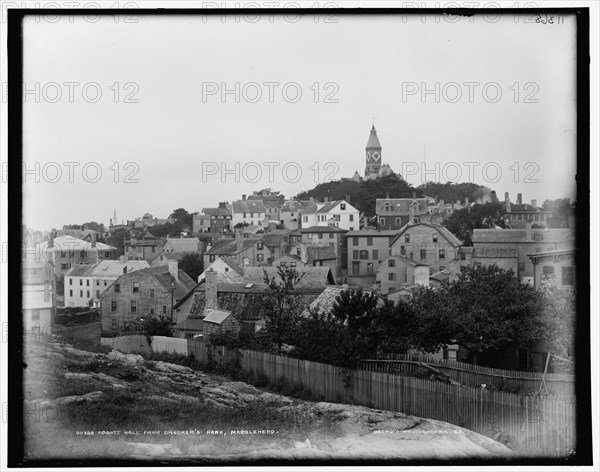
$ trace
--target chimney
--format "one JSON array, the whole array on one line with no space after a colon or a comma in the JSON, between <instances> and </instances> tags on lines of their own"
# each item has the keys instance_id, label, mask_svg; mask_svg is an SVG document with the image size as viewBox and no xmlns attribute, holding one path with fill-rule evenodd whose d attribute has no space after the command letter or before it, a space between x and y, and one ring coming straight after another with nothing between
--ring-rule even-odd
<instances>
[{"instance_id":1,"label":"chimney","mask_svg":"<svg viewBox=\"0 0 600 472\"><path fill-rule=\"evenodd\" d=\"M46 302L50 301L50 300L49 281L45 280L47 281L44 281L44 291L43 298L44 302Z\"/></svg>"},{"instance_id":2,"label":"chimney","mask_svg":"<svg viewBox=\"0 0 600 472\"><path fill-rule=\"evenodd\" d=\"M219 202L219 207L220 209L224 209L228 208L226 206L226 202Z\"/></svg>"},{"instance_id":3,"label":"chimney","mask_svg":"<svg viewBox=\"0 0 600 472\"><path fill-rule=\"evenodd\" d=\"M246 201L247 196L245 195L247 194L242 194L242 200L245 201Z\"/></svg>"},{"instance_id":4,"label":"chimney","mask_svg":"<svg viewBox=\"0 0 600 472\"><path fill-rule=\"evenodd\" d=\"M85 226L83 225L81 225L81 231L85 231Z\"/></svg>"},{"instance_id":5,"label":"chimney","mask_svg":"<svg viewBox=\"0 0 600 472\"><path fill-rule=\"evenodd\" d=\"M409 207L409 223L413 223L415 218L414 205L410 204Z\"/></svg>"},{"instance_id":6,"label":"chimney","mask_svg":"<svg viewBox=\"0 0 600 472\"><path fill-rule=\"evenodd\" d=\"M96 234L94 233L92 233L91 238L92 236L92 241L91 246L92 248L96 248Z\"/></svg>"},{"instance_id":7,"label":"chimney","mask_svg":"<svg viewBox=\"0 0 600 472\"><path fill-rule=\"evenodd\" d=\"M465 197L465 206L469 204L469 197Z\"/></svg>"},{"instance_id":8,"label":"chimney","mask_svg":"<svg viewBox=\"0 0 600 472\"><path fill-rule=\"evenodd\" d=\"M445 200L444 199L440 199L439 201L439 205L442 206L446 205L445 204Z\"/></svg>"},{"instance_id":9,"label":"chimney","mask_svg":"<svg viewBox=\"0 0 600 472\"><path fill-rule=\"evenodd\" d=\"M109 226L113 226L113 222L112 218L108 221L110 221Z\"/></svg>"},{"instance_id":10,"label":"chimney","mask_svg":"<svg viewBox=\"0 0 600 472\"><path fill-rule=\"evenodd\" d=\"M522 195L521 193L517 193L517 205L521 205L522 203Z\"/></svg>"},{"instance_id":11,"label":"chimney","mask_svg":"<svg viewBox=\"0 0 600 472\"><path fill-rule=\"evenodd\" d=\"M531 206L538 208L537 207L537 201L536 199L532 199L531 202Z\"/></svg>"},{"instance_id":12,"label":"chimney","mask_svg":"<svg viewBox=\"0 0 600 472\"><path fill-rule=\"evenodd\" d=\"M315 198L314 197L310 197L310 203L314 203L315 202Z\"/></svg>"},{"instance_id":13,"label":"chimney","mask_svg":"<svg viewBox=\"0 0 600 472\"><path fill-rule=\"evenodd\" d=\"M424 265L422 266L416 266L414 269L414 283L427 287L429 286L429 266Z\"/></svg>"},{"instance_id":14,"label":"chimney","mask_svg":"<svg viewBox=\"0 0 600 472\"><path fill-rule=\"evenodd\" d=\"M243 229L239 228L235 230L236 251L236 253L241 253L243 249L243 235L242 230Z\"/></svg>"},{"instance_id":15,"label":"chimney","mask_svg":"<svg viewBox=\"0 0 600 472\"><path fill-rule=\"evenodd\" d=\"M168 268L169 272L177 282L179 280L178 265L178 261L175 259L169 259L168 262Z\"/></svg>"},{"instance_id":16,"label":"chimney","mask_svg":"<svg viewBox=\"0 0 600 472\"><path fill-rule=\"evenodd\" d=\"M346 194L345 196L345 200L349 205L351 202L351 196L350 194Z\"/></svg>"},{"instance_id":17,"label":"chimney","mask_svg":"<svg viewBox=\"0 0 600 472\"><path fill-rule=\"evenodd\" d=\"M510 212L511 210L510 200L509 193L507 192L505 192L505 210L506 212Z\"/></svg>"},{"instance_id":18,"label":"chimney","mask_svg":"<svg viewBox=\"0 0 600 472\"><path fill-rule=\"evenodd\" d=\"M325 196L323 199L324 203L328 203L329 201L329 197Z\"/></svg>"},{"instance_id":19,"label":"chimney","mask_svg":"<svg viewBox=\"0 0 600 472\"><path fill-rule=\"evenodd\" d=\"M218 292L217 287L217 280L218 274L211 268L205 272L205 309L217 309L217 296Z\"/></svg>"},{"instance_id":20,"label":"chimney","mask_svg":"<svg viewBox=\"0 0 600 472\"><path fill-rule=\"evenodd\" d=\"M497 197L496 192L495 190L492 190L490 196L492 202L496 202L497 201Z\"/></svg>"}]
</instances>

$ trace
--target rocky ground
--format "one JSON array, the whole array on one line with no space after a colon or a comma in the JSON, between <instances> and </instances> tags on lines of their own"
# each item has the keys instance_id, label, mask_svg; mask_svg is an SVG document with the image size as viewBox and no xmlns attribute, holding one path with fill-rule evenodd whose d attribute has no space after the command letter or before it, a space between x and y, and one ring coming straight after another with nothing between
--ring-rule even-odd
<instances>
[{"instance_id":1,"label":"rocky ground","mask_svg":"<svg viewBox=\"0 0 600 472\"><path fill-rule=\"evenodd\" d=\"M484 436L444 422L351 405L302 401L260 390L252 386L170 363L144 360L140 355L125 355L119 352L97 353L77 349L52 339L34 341L26 340L25 394L26 452L28 458L111 458L179 460L184 457L191 460L237 461L314 459L318 460L361 459L372 460L492 458L508 458L513 454L507 447Z\"/></svg>"}]
</instances>

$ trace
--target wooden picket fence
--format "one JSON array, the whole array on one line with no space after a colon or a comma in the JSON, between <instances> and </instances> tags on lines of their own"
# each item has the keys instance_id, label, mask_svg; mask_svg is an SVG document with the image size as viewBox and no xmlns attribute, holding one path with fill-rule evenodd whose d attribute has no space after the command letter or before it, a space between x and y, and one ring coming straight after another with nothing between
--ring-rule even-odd
<instances>
[{"instance_id":1,"label":"wooden picket fence","mask_svg":"<svg viewBox=\"0 0 600 472\"><path fill-rule=\"evenodd\" d=\"M366 370L389 373L406 374L414 374L418 372L423 372L423 368L417 363L423 362L446 374L453 380L470 387L476 387L484 384L504 391L524 393L539 391L542 385L543 373L506 370L492 368L454 361L442 360L423 355L410 355L394 354L382 359L364 359L358 368ZM575 377L571 375L551 373L547 373L545 377L545 383L548 393L556 395L575 395Z\"/></svg>"},{"instance_id":2,"label":"wooden picket fence","mask_svg":"<svg viewBox=\"0 0 600 472\"><path fill-rule=\"evenodd\" d=\"M236 352L220 346L208 346L202 341L188 340L189 350L202 362L208 362L210 355L215 361L225 363L238 358L244 372L263 373L273 382L283 377L288 383L298 383L328 401L351 403L443 421L498 439L511 437L510 445L521 453L531 455L564 457L575 449L575 401L573 396L526 396L478 388L471 388L423 379L413 378L366 370L352 370L320 363L246 350Z\"/></svg>"}]
</instances>

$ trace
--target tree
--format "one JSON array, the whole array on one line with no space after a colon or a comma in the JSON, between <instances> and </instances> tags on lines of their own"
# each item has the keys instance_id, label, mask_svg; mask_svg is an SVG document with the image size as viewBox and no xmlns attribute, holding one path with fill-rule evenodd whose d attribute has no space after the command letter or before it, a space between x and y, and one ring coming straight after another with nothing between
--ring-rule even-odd
<instances>
[{"instance_id":1,"label":"tree","mask_svg":"<svg viewBox=\"0 0 600 472\"><path fill-rule=\"evenodd\" d=\"M467 246L472 246L472 235L474 229L478 229L493 228L497 226L504 228L506 227L503 217L504 213L504 208L502 204L498 202L490 202L483 204L478 204L456 211L449 217L444 220L443 225Z\"/></svg>"},{"instance_id":2,"label":"tree","mask_svg":"<svg viewBox=\"0 0 600 472\"><path fill-rule=\"evenodd\" d=\"M96 231L100 233L104 233L105 232L105 228L103 224L92 221L93 222L88 222L83 224L84 227L88 229Z\"/></svg>"},{"instance_id":3,"label":"tree","mask_svg":"<svg viewBox=\"0 0 600 472\"><path fill-rule=\"evenodd\" d=\"M553 274L544 274L541 278L541 285L540 290L543 295L545 300L544 309L545 314L544 319L545 331L545 344L551 353L569 361L574 362L575 356L576 304L575 292L559 287ZM572 370L572 364L559 359L552 361L563 370Z\"/></svg>"},{"instance_id":4,"label":"tree","mask_svg":"<svg viewBox=\"0 0 600 472\"><path fill-rule=\"evenodd\" d=\"M498 359L511 347L526 347L544 337L544 306L542 294L532 287L521 283L510 270L506 271L495 266L466 268L446 290L423 290L415 294L410 303L413 314L418 324L414 333L416 344L422 349L428 352L434 352L448 344L457 343L471 351L476 356L483 356L489 359Z\"/></svg>"},{"instance_id":5,"label":"tree","mask_svg":"<svg viewBox=\"0 0 600 472\"><path fill-rule=\"evenodd\" d=\"M172 337L174 333L171 320L169 317L164 316L148 315L149 316L142 317L124 322L120 329L120 335L141 334L145 335L149 345L151 344L152 336L163 336Z\"/></svg>"},{"instance_id":6,"label":"tree","mask_svg":"<svg viewBox=\"0 0 600 472\"><path fill-rule=\"evenodd\" d=\"M195 281L197 280L199 275L203 272L204 268L202 255L198 253L194 252L187 252L182 254L178 264L179 269L183 270L185 272Z\"/></svg>"},{"instance_id":7,"label":"tree","mask_svg":"<svg viewBox=\"0 0 600 472\"><path fill-rule=\"evenodd\" d=\"M552 211L552 215L546 218L546 223L549 228L569 228L569 216L574 215L574 208L569 198L559 198L561 199L549 200L545 200L542 205L542 209L548 211Z\"/></svg>"},{"instance_id":8,"label":"tree","mask_svg":"<svg viewBox=\"0 0 600 472\"><path fill-rule=\"evenodd\" d=\"M294 268L279 266L277 274L271 277L264 270L264 282L268 287L268 291L265 295L262 308L261 315L265 320L265 329L272 342L277 348L277 353L281 356L283 344L290 342L294 339L295 334L299 324L299 319L304 308L301 296L293 294L294 288L303 277Z\"/></svg>"}]
</instances>

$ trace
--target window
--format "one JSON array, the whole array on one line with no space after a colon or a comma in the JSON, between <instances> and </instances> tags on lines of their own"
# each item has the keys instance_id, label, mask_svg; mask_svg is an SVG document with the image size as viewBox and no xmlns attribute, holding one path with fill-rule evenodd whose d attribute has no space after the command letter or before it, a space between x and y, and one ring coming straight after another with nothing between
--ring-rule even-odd
<instances>
[{"instance_id":1,"label":"window","mask_svg":"<svg viewBox=\"0 0 600 472\"><path fill-rule=\"evenodd\" d=\"M243 218L246 218L246 212L243 212Z\"/></svg>"},{"instance_id":2,"label":"window","mask_svg":"<svg viewBox=\"0 0 600 472\"><path fill-rule=\"evenodd\" d=\"M433 234L432 237L432 241L435 243L439 242L438 241L438 236L437 234Z\"/></svg>"},{"instance_id":3,"label":"window","mask_svg":"<svg viewBox=\"0 0 600 472\"><path fill-rule=\"evenodd\" d=\"M90 292L91 291L87 290L87 298L90 298Z\"/></svg>"},{"instance_id":4,"label":"window","mask_svg":"<svg viewBox=\"0 0 600 472\"><path fill-rule=\"evenodd\" d=\"M543 266L543 274L551 275L554 274L554 267L552 266Z\"/></svg>"},{"instance_id":5,"label":"window","mask_svg":"<svg viewBox=\"0 0 600 472\"><path fill-rule=\"evenodd\" d=\"M388 267L395 267L395 259L389 259L388 262Z\"/></svg>"},{"instance_id":6,"label":"window","mask_svg":"<svg viewBox=\"0 0 600 472\"><path fill-rule=\"evenodd\" d=\"M359 244L359 238L357 237L353 237L353 244L354 246L358 246Z\"/></svg>"},{"instance_id":7,"label":"window","mask_svg":"<svg viewBox=\"0 0 600 472\"><path fill-rule=\"evenodd\" d=\"M81 279L79 279L79 283L80 281L79 285L82 286L83 286L83 280Z\"/></svg>"},{"instance_id":8,"label":"window","mask_svg":"<svg viewBox=\"0 0 600 472\"><path fill-rule=\"evenodd\" d=\"M116 300L112 300L111 303L111 312L116 312L118 309L118 302Z\"/></svg>"},{"instance_id":9,"label":"window","mask_svg":"<svg viewBox=\"0 0 600 472\"><path fill-rule=\"evenodd\" d=\"M96 298L100 298L100 290L96 290Z\"/></svg>"},{"instance_id":10,"label":"window","mask_svg":"<svg viewBox=\"0 0 600 472\"><path fill-rule=\"evenodd\" d=\"M79 294L80 298L83 298L83 290L80 290L80 296Z\"/></svg>"},{"instance_id":11,"label":"window","mask_svg":"<svg viewBox=\"0 0 600 472\"><path fill-rule=\"evenodd\" d=\"M137 311L137 302L135 301L131 301L130 306L130 312L132 313L136 313Z\"/></svg>"},{"instance_id":12,"label":"window","mask_svg":"<svg viewBox=\"0 0 600 472\"><path fill-rule=\"evenodd\" d=\"M151 305L149 308L149 314L153 315L155 314L155 310L154 306Z\"/></svg>"},{"instance_id":13,"label":"window","mask_svg":"<svg viewBox=\"0 0 600 472\"><path fill-rule=\"evenodd\" d=\"M264 255L262 254L257 254L257 261L259 262L263 262L264 258Z\"/></svg>"},{"instance_id":14,"label":"window","mask_svg":"<svg viewBox=\"0 0 600 472\"><path fill-rule=\"evenodd\" d=\"M390 281L394 281L396 277L396 274L392 272L388 273L388 280Z\"/></svg>"},{"instance_id":15,"label":"window","mask_svg":"<svg viewBox=\"0 0 600 472\"><path fill-rule=\"evenodd\" d=\"M349 215L349 221L352 222L354 221L354 215Z\"/></svg>"},{"instance_id":16,"label":"window","mask_svg":"<svg viewBox=\"0 0 600 472\"><path fill-rule=\"evenodd\" d=\"M340 205L340 209L342 210L346 210L346 205L345 203L341 203Z\"/></svg>"},{"instance_id":17,"label":"window","mask_svg":"<svg viewBox=\"0 0 600 472\"><path fill-rule=\"evenodd\" d=\"M323 239L323 233L319 233L319 239Z\"/></svg>"},{"instance_id":18,"label":"window","mask_svg":"<svg viewBox=\"0 0 600 472\"><path fill-rule=\"evenodd\" d=\"M534 241L542 241L544 238L543 233L537 232L534 235Z\"/></svg>"},{"instance_id":19,"label":"window","mask_svg":"<svg viewBox=\"0 0 600 472\"><path fill-rule=\"evenodd\" d=\"M441 265L440 267L439 265L439 270L441 271L445 270L445 266Z\"/></svg>"},{"instance_id":20,"label":"window","mask_svg":"<svg viewBox=\"0 0 600 472\"><path fill-rule=\"evenodd\" d=\"M89 279L86 279L86 286L90 286L90 282Z\"/></svg>"},{"instance_id":21,"label":"window","mask_svg":"<svg viewBox=\"0 0 600 472\"><path fill-rule=\"evenodd\" d=\"M312 239L313 238L313 234L312 233L308 233L308 239Z\"/></svg>"},{"instance_id":22,"label":"window","mask_svg":"<svg viewBox=\"0 0 600 472\"><path fill-rule=\"evenodd\" d=\"M445 249L439 249L439 259L445 259Z\"/></svg>"},{"instance_id":23,"label":"window","mask_svg":"<svg viewBox=\"0 0 600 472\"><path fill-rule=\"evenodd\" d=\"M353 259L359 259L359 251L357 250L353 250Z\"/></svg>"},{"instance_id":24,"label":"window","mask_svg":"<svg viewBox=\"0 0 600 472\"><path fill-rule=\"evenodd\" d=\"M415 217L413 220L413 223L419 223L419 219Z\"/></svg>"},{"instance_id":25,"label":"window","mask_svg":"<svg viewBox=\"0 0 600 472\"><path fill-rule=\"evenodd\" d=\"M384 207L384 211L389 212L390 210L390 205L389 203L385 203Z\"/></svg>"},{"instance_id":26,"label":"window","mask_svg":"<svg viewBox=\"0 0 600 472\"><path fill-rule=\"evenodd\" d=\"M573 286L574 284L574 274L573 267L571 266L564 266L566 267L562 267L562 285Z\"/></svg>"},{"instance_id":27,"label":"window","mask_svg":"<svg viewBox=\"0 0 600 472\"><path fill-rule=\"evenodd\" d=\"M518 271L520 272L524 272L525 270L525 263L523 262L519 262L518 265Z\"/></svg>"},{"instance_id":28,"label":"window","mask_svg":"<svg viewBox=\"0 0 600 472\"><path fill-rule=\"evenodd\" d=\"M162 314L166 314L167 312L167 307L168 306L164 305L162 307Z\"/></svg>"},{"instance_id":29,"label":"window","mask_svg":"<svg viewBox=\"0 0 600 472\"><path fill-rule=\"evenodd\" d=\"M410 236L409 234L405 234L405 242L409 243L410 241Z\"/></svg>"},{"instance_id":30,"label":"window","mask_svg":"<svg viewBox=\"0 0 600 472\"><path fill-rule=\"evenodd\" d=\"M253 212L250 212L250 218L251 218L255 217L253 216Z\"/></svg>"},{"instance_id":31,"label":"window","mask_svg":"<svg viewBox=\"0 0 600 472\"><path fill-rule=\"evenodd\" d=\"M116 318L112 318L111 321L111 328L116 329L118 325L117 320Z\"/></svg>"},{"instance_id":32,"label":"window","mask_svg":"<svg viewBox=\"0 0 600 472\"><path fill-rule=\"evenodd\" d=\"M71 277L69 280L69 285L73 286L71 285L73 285L73 280Z\"/></svg>"},{"instance_id":33,"label":"window","mask_svg":"<svg viewBox=\"0 0 600 472\"><path fill-rule=\"evenodd\" d=\"M73 297L73 290L70 290L69 293L70 297Z\"/></svg>"},{"instance_id":34,"label":"window","mask_svg":"<svg viewBox=\"0 0 600 472\"><path fill-rule=\"evenodd\" d=\"M291 268L295 268L296 266L296 262L291 262L290 265Z\"/></svg>"},{"instance_id":35,"label":"window","mask_svg":"<svg viewBox=\"0 0 600 472\"><path fill-rule=\"evenodd\" d=\"M397 217L399 218L395 218L395 225L397 226L401 226L401 218Z\"/></svg>"},{"instance_id":36,"label":"window","mask_svg":"<svg viewBox=\"0 0 600 472\"><path fill-rule=\"evenodd\" d=\"M367 272L373 272L373 263L367 263Z\"/></svg>"},{"instance_id":37,"label":"window","mask_svg":"<svg viewBox=\"0 0 600 472\"><path fill-rule=\"evenodd\" d=\"M372 259L377 260L378 258L378 250L373 250L372 253Z\"/></svg>"},{"instance_id":38,"label":"window","mask_svg":"<svg viewBox=\"0 0 600 472\"><path fill-rule=\"evenodd\" d=\"M104 286L107 286L107 280L104 280Z\"/></svg>"},{"instance_id":39,"label":"window","mask_svg":"<svg viewBox=\"0 0 600 472\"><path fill-rule=\"evenodd\" d=\"M257 245L257 249L259 250L263 250L264 246L263 242L258 242Z\"/></svg>"},{"instance_id":40,"label":"window","mask_svg":"<svg viewBox=\"0 0 600 472\"><path fill-rule=\"evenodd\" d=\"M139 282L133 282L132 293L139 293L140 287L140 286Z\"/></svg>"},{"instance_id":41,"label":"window","mask_svg":"<svg viewBox=\"0 0 600 472\"><path fill-rule=\"evenodd\" d=\"M120 293L120 284L115 284L114 287L114 292L116 293Z\"/></svg>"},{"instance_id":42,"label":"window","mask_svg":"<svg viewBox=\"0 0 600 472\"><path fill-rule=\"evenodd\" d=\"M466 253L464 251L460 251L460 259L462 260L466 260Z\"/></svg>"},{"instance_id":43,"label":"window","mask_svg":"<svg viewBox=\"0 0 600 472\"><path fill-rule=\"evenodd\" d=\"M400 250L400 254L404 256L406 255L406 250L405 246L401 246Z\"/></svg>"},{"instance_id":44,"label":"window","mask_svg":"<svg viewBox=\"0 0 600 472\"><path fill-rule=\"evenodd\" d=\"M215 262L215 255L209 255L209 262Z\"/></svg>"},{"instance_id":45,"label":"window","mask_svg":"<svg viewBox=\"0 0 600 472\"><path fill-rule=\"evenodd\" d=\"M86 251L82 250L81 252L80 250L80 259L85 259L86 257Z\"/></svg>"},{"instance_id":46,"label":"window","mask_svg":"<svg viewBox=\"0 0 600 472\"><path fill-rule=\"evenodd\" d=\"M334 239L334 233L329 233L329 239Z\"/></svg>"},{"instance_id":47,"label":"window","mask_svg":"<svg viewBox=\"0 0 600 472\"><path fill-rule=\"evenodd\" d=\"M425 260L426 258L426 249L421 249L420 252L420 258L421 260Z\"/></svg>"},{"instance_id":48,"label":"window","mask_svg":"<svg viewBox=\"0 0 600 472\"><path fill-rule=\"evenodd\" d=\"M99 286L100 285L100 281L98 280L96 280L96 286Z\"/></svg>"},{"instance_id":49,"label":"window","mask_svg":"<svg viewBox=\"0 0 600 472\"><path fill-rule=\"evenodd\" d=\"M360 253L360 259L368 259L369 257L369 252L366 250L361 250Z\"/></svg>"},{"instance_id":50,"label":"window","mask_svg":"<svg viewBox=\"0 0 600 472\"><path fill-rule=\"evenodd\" d=\"M384 226L385 224L385 218L380 218L379 222L381 226Z\"/></svg>"},{"instance_id":51,"label":"window","mask_svg":"<svg viewBox=\"0 0 600 472\"><path fill-rule=\"evenodd\" d=\"M367 246L372 246L373 244L373 239L370 235L368 238L367 236Z\"/></svg>"},{"instance_id":52,"label":"window","mask_svg":"<svg viewBox=\"0 0 600 472\"><path fill-rule=\"evenodd\" d=\"M155 289L151 289L150 288L149 293L150 298L154 298L155 296Z\"/></svg>"},{"instance_id":53,"label":"window","mask_svg":"<svg viewBox=\"0 0 600 472\"><path fill-rule=\"evenodd\" d=\"M151 247L151 252L154 253L155 253L156 247L154 246Z\"/></svg>"}]
</instances>

